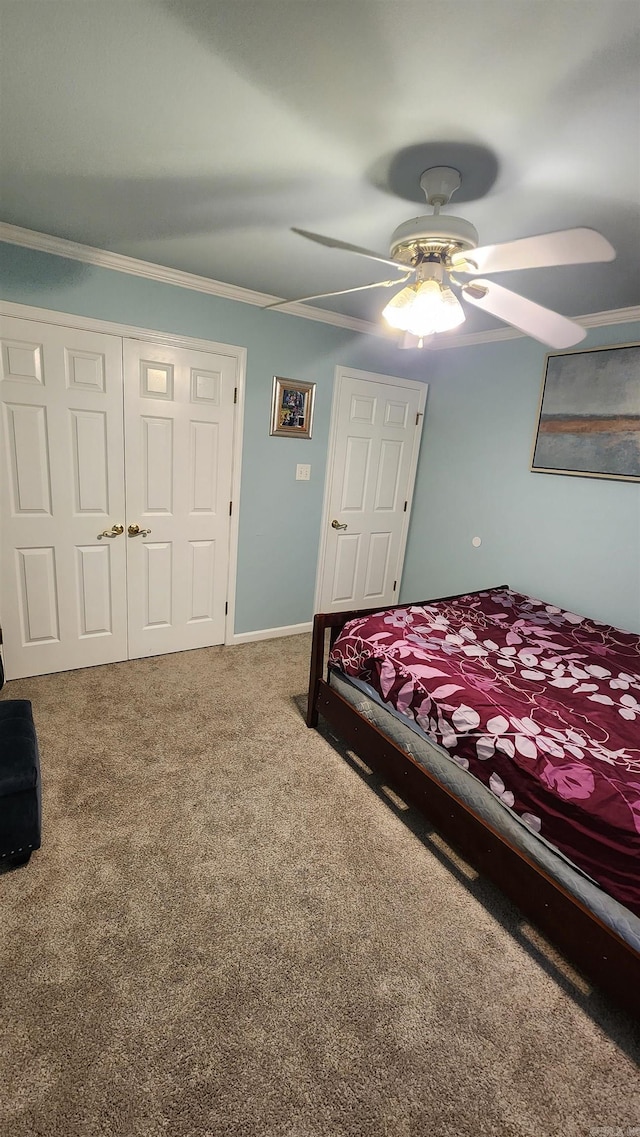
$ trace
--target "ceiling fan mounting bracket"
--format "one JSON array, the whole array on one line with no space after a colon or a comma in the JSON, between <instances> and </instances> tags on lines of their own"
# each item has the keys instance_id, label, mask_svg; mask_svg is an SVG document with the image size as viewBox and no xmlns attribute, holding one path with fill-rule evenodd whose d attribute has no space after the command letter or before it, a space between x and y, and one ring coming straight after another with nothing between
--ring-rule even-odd
<instances>
[{"instance_id":1,"label":"ceiling fan mounting bracket","mask_svg":"<svg viewBox=\"0 0 640 1137\"><path fill-rule=\"evenodd\" d=\"M461 174L457 169L445 166L439 166L430 168L423 172L420 179L420 185L426 197L428 204L438 208L449 203L453 193L461 186Z\"/></svg>"}]
</instances>

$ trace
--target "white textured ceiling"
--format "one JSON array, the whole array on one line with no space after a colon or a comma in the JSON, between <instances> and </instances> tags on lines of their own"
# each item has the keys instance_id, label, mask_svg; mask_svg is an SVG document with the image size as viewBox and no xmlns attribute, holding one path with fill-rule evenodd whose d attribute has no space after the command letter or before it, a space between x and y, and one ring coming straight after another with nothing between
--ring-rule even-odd
<instances>
[{"instance_id":1,"label":"white textured ceiling","mask_svg":"<svg viewBox=\"0 0 640 1137\"><path fill-rule=\"evenodd\" d=\"M11 0L2 3L0 220L286 298L383 279L385 270L354 256L312 245L288 230L294 225L387 253L390 234L399 223L427 210L416 182L424 165L457 163L465 180L448 210L472 221L485 244L581 224L599 229L618 250L614 263L502 274L500 282L569 316L640 304L640 5L634 0L234 0L198 2L163 0ZM377 321L388 296L384 290L325 302L335 310ZM475 310L468 319L468 330L503 326Z\"/></svg>"}]
</instances>

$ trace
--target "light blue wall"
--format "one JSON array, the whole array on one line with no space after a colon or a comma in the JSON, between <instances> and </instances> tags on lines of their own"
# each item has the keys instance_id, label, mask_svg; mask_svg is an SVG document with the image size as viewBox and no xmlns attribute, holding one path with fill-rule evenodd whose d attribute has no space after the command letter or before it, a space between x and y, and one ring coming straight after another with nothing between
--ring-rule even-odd
<instances>
[{"instance_id":1,"label":"light blue wall","mask_svg":"<svg viewBox=\"0 0 640 1137\"><path fill-rule=\"evenodd\" d=\"M535 473L529 471L546 351L540 344L525 338L439 352L430 379L428 404L401 595L403 601L449 594L501 583L621 627L640 632L640 483ZM640 323L593 329L580 347L640 341ZM471 545L474 535L483 538L479 549Z\"/></svg>"},{"instance_id":2,"label":"light blue wall","mask_svg":"<svg viewBox=\"0 0 640 1137\"><path fill-rule=\"evenodd\" d=\"M312 615L334 370L337 364L420 379L433 359L400 352L377 337L365 336L308 320L260 310L256 307L10 245L0 243L0 297L17 303L247 347L247 375L240 514L235 629L237 633L310 621ZM317 382L314 430L312 440L268 437L273 374ZM301 462L312 464L312 476L309 482L295 482L295 466Z\"/></svg>"},{"instance_id":3,"label":"light blue wall","mask_svg":"<svg viewBox=\"0 0 640 1137\"><path fill-rule=\"evenodd\" d=\"M308 622L312 612L334 368L338 364L430 381L429 397L401 595L404 601L503 583L629 629L640 631L640 484L531 473L529 467L546 349L526 338L434 353L400 353L382 340L247 305L0 243L0 297L14 302L243 346L248 349L236 607L236 632ZM315 426L311 441L269 438L268 429L273 374L317 382ZM585 346L640 340L640 323L592 330ZM312 463L311 482L295 482L296 463ZM483 539L479 550L470 544L476 534Z\"/></svg>"}]
</instances>

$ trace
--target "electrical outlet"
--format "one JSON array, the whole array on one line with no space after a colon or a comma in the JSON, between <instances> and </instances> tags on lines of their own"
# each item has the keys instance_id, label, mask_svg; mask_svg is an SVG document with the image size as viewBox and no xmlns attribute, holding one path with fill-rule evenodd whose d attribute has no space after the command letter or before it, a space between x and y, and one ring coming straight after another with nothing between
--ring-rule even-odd
<instances>
[{"instance_id":1,"label":"electrical outlet","mask_svg":"<svg viewBox=\"0 0 640 1137\"><path fill-rule=\"evenodd\" d=\"M308 464L297 464L296 471L296 480L310 481L311 472L311 466Z\"/></svg>"}]
</instances>

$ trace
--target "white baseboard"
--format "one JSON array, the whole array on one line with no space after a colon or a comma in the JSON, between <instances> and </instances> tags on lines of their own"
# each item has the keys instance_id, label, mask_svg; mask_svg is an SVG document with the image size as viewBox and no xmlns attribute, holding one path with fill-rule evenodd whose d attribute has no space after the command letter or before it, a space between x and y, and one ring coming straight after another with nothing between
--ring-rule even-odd
<instances>
[{"instance_id":1,"label":"white baseboard","mask_svg":"<svg viewBox=\"0 0 640 1137\"><path fill-rule=\"evenodd\" d=\"M235 645L263 640L270 639L311 632L313 625L312 621L292 625L235 634L229 642L231 645Z\"/></svg>"}]
</instances>

